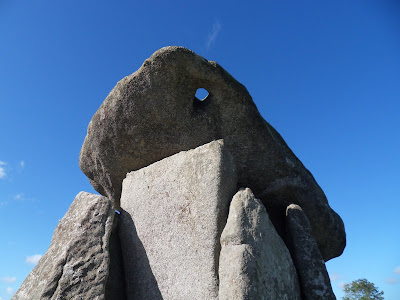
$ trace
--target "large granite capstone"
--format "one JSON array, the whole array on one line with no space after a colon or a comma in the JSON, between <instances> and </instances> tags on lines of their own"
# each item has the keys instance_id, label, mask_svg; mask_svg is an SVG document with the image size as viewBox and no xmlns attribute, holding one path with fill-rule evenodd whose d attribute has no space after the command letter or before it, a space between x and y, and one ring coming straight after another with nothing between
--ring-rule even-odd
<instances>
[{"instance_id":1,"label":"large granite capstone","mask_svg":"<svg viewBox=\"0 0 400 300\"><path fill-rule=\"evenodd\" d=\"M122 79L109 94L91 120L80 155L80 166L96 190L112 199L118 209L121 195L122 182L127 173L144 167L179 152L195 148L208 142L222 138L233 157L238 171L238 187L249 187L265 206L279 234L283 237L285 230L285 208L292 203L300 205L310 221L312 230L324 259L327 260L340 255L345 247L345 232L342 220L330 207L323 192L310 173L296 157L279 134L262 118L246 88L237 81L215 62L209 61L182 47L167 47L157 51L134 73ZM209 94L202 102L194 96L198 88L205 88Z\"/></svg>"}]
</instances>

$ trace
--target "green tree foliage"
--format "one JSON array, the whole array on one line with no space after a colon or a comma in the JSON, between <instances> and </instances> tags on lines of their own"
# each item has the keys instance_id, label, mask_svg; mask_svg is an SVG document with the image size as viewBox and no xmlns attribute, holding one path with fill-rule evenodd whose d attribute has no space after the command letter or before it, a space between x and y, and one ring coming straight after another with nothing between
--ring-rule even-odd
<instances>
[{"instance_id":1,"label":"green tree foliage","mask_svg":"<svg viewBox=\"0 0 400 300\"><path fill-rule=\"evenodd\" d=\"M345 285L344 288L345 296L341 299L346 300L383 300L384 298L383 296L384 292L377 289L374 284L365 279L359 279Z\"/></svg>"}]
</instances>

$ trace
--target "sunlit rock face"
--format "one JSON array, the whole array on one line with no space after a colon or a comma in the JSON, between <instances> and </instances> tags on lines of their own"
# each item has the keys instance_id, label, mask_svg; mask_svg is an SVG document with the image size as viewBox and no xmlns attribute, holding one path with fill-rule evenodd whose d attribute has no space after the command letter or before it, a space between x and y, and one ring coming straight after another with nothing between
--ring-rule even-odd
<instances>
[{"instance_id":1,"label":"sunlit rock face","mask_svg":"<svg viewBox=\"0 0 400 300\"><path fill-rule=\"evenodd\" d=\"M103 300L107 294L119 295L120 286L115 286L115 282L107 283L110 272L110 262L109 241L112 231L115 213L112 203L108 198L84 192L79 192L66 214L59 222L54 232L49 248L12 298L14 300L25 300L40 299L44 300L57 299L96 299Z\"/></svg>"},{"instance_id":2,"label":"sunlit rock face","mask_svg":"<svg viewBox=\"0 0 400 300\"><path fill-rule=\"evenodd\" d=\"M167 47L159 50L146 60L138 71L122 79L110 93L93 117L88 127L88 131L80 155L80 167L97 191L113 200L116 208L120 205L122 182L127 173L142 168L179 152L192 149L217 139L223 139L227 148L232 155L237 169L238 178L237 187L249 187L265 206L278 233L285 239L285 208L292 203L300 205L310 221L312 230L323 258L327 260L340 255L345 247L345 232L342 220L330 207L323 192L310 173L295 156L278 133L262 118L246 88L237 81L215 62L209 61L182 47ZM194 96L198 88L205 88L209 94L202 102Z\"/></svg>"},{"instance_id":3,"label":"sunlit rock face","mask_svg":"<svg viewBox=\"0 0 400 300\"><path fill-rule=\"evenodd\" d=\"M290 254L284 243L277 233L271 222L264 206L253 194L250 189L246 188L237 192L232 199L226 225L221 236L221 246L219 270L219 300L229 300L233 299L240 300L263 299L301 300L301 296L297 273Z\"/></svg>"},{"instance_id":4,"label":"sunlit rock face","mask_svg":"<svg viewBox=\"0 0 400 300\"><path fill-rule=\"evenodd\" d=\"M232 158L222 141L215 141L191 150L181 152L136 171L130 172L124 180L121 199L121 220L119 232L124 265L127 300L203 299L218 300L218 285L221 278L218 274L218 263L221 249L220 237L228 216L229 203L236 191L236 169Z\"/></svg>"}]
</instances>

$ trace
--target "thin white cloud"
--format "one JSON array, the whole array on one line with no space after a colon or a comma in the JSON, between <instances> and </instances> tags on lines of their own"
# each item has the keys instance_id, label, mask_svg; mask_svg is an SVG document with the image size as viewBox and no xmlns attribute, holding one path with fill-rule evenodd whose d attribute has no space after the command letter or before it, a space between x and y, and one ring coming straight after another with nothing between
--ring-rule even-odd
<instances>
[{"instance_id":1,"label":"thin white cloud","mask_svg":"<svg viewBox=\"0 0 400 300\"><path fill-rule=\"evenodd\" d=\"M1 161L0 162L0 179L2 179L6 178L7 174L6 175L6 171L4 167L6 164L5 162Z\"/></svg>"},{"instance_id":2,"label":"thin white cloud","mask_svg":"<svg viewBox=\"0 0 400 300\"><path fill-rule=\"evenodd\" d=\"M329 277L332 283L333 282L334 282L340 279L340 275L337 273L331 273L330 275L329 273Z\"/></svg>"},{"instance_id":3,"label":"thin white cloud","mask_svg":"<svg viewBox=\"0 0 400 300\"><path fill-rule=\"evenodd\" d=\"M34 254L36 255L28 256L26 258L26 263L34 265L36 265L42 256L41 254Z\"/></svg>"},{"instance_id":4,"label":"thin white cloud","mask_svg":"<svg viewBox=\"0 0 400 300\"><path fill-rule=\"evenodd\" d=\"M9 287L7 287L6 292L10 295L14 294L13 293L13 288Z\"/></svg>"},{"instance_id":5,"label":"thin white cloud","mask_svg":"<svg viewBox=\"0 0 400 300\"><path fill-rule=\"evenodd\" d=\"M385 281L386 283L392 285L397 283L398 281L398 279L393 277L389 277L391 278L386 278Z\"/></svg>"},{"instance_id":6,"label":"thin white cloud","mask_svg":"<svg viewBox=\"0 0 400 300\"><path fill-rule=\"evenodd\" d=\"M215 41L218 35L222 28L222 27L219 21L217 20L216 20L213 25L212 29L207 38L206 45L206 46L208 50Z\"/></svg>"},{"instance_id":7,"label":"thin white cloud","mask_svg":"<svg viewBox=\"0 0 400 300\"><path fill-rule=\"evenodd\" d=\"M25 163L22 159L22 161L20 161L19 166L23 169L25 167Z\"/></svg>"},{"instance_id":8,"label":"thin white cloud","mask_svg":"<svg viewBox=\"0 0 400 300\"><path fill-rule=\"evenodd\" d=\"M24 198L24 194L22 193L20 193L14 196L15 201L16 200L23 200Z\"/></svg>"},{"instance_id":9,"label":"thin white cloud","mask_svg":"<svg viewBox=\"0 0 400 300\"><path fill-rule=\"evenodd\" d=\"M346 283L342 281L338 283L337 286L339 289L343 290L346 284Z\"/></svg>"},{"instance_id":10,"label":"thin white cloud","mask_svg":"<svg viewBox=\"0 0 400 300\"><path fill-rule=\"evenodd\" d=\"M394 269L394 273L400 275L400 266L399 266Z\"/></svg>"},{"instance_id":11,"label":"thin white cloud","mask_svg":"<svg viewBox=\"0 0 400 300\"><path fill-rule=\"evenodd\" d=\"M8 283L14 283L16 281L16 277L4 276L6 277L2 277L1 276L0 281Z\"/></svg>"}]
</instances>

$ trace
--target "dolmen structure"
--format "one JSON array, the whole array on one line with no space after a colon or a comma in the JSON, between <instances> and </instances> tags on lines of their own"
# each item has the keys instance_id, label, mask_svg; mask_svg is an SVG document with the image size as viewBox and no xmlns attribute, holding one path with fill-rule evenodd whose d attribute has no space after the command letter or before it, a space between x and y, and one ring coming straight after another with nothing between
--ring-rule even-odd
<instances>
[{"instance_id":1,"label":"dolmen structure","mask_svg":"<svg viewBox=\"0 0 400 300\"><path fill-rule=\"evenodd\" d=\"M157 51L134 73L118 82L90 121L79 159L80 167L100 195L80 192L55 230L49 249L25 280L12 299L33 299L182 300L279 299L294 300L335 299L325 265L328 260L341 255L346 243L344 224L341 219L330 207L324 193L311 174L293 153L275 129L262 118L246 88L215 62L209 61L182 47L166 47ZM208 90L206 99L195 98L199 87Z\"/></svg>"}]
</instances>

